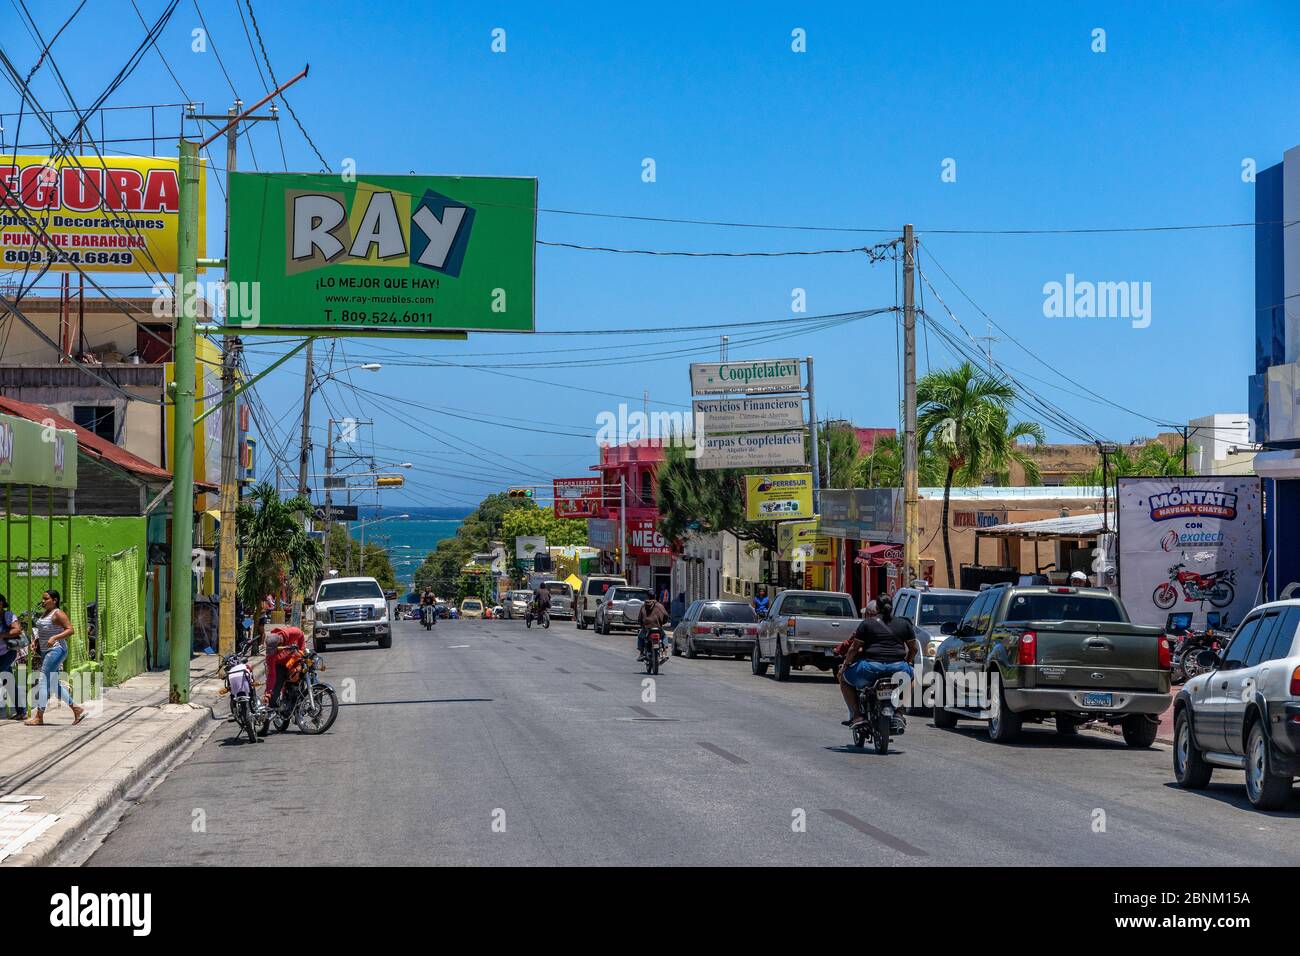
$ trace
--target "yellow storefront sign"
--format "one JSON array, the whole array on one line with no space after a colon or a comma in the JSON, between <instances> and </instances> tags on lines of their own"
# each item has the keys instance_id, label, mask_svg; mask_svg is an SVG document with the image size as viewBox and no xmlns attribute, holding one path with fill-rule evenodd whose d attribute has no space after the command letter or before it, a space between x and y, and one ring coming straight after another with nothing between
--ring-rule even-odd
<instances>
[{"instance_id":1,"label":"yellow storefront sign","mask_svg":"<svg viewBox=\"0 0 1300 956\"><path fill-rule=\"evenodd\" d=\"M812 488L812 473L790 473L792 474L746 475L746 517L748 521L803 519L813 517Z\"/></svg>"},{"instance_id":2,"label":"yellow storefront sign","mask_svg":"<svg viewBox=\"0 0 1300 956\"><path fill-rule=\"evenodd\" d=\"M158 157L74 156L60 157L12 155L0 156L0 270L30 267L60 271L175 273L177 269L177 243L179 192L179 160ZM206 169L200 169L198 198L198 257L205 257Z\"/></svg>"},{"instance_id":3,"label":"yellow storefront sign","mask_svg":"<svg viewBox=\"0 0 1300 956\"><path fill-rule=\"evenodd\" d=\"M815 564L831 563L833 559L833 539L819 533L819 518L806 521L784 522L778 526L777 537L778 551L782 560L795 560L801 557L806 563Z\"/></svg>"}]
</instances>

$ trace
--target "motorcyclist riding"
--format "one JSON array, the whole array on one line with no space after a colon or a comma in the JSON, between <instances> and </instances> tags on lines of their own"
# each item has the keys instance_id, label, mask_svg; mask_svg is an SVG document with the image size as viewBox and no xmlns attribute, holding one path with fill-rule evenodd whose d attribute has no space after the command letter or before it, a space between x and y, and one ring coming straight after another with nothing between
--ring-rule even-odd
<instances>
[{"instance_id":1,"label":"motorcyclist riding","mask_svg":"<svg viewBox=\"0 0 1300 956\"><path fill-rule=\"evenodd\" d=\"M551 604L551 596L550 591L540 584L533 590L533 595L532 610L537 620L541 621L544 610L548 615Z\"/></svg>"},{"instance_id":2,"label":"motorcyclist riding","mask_svg":"<svg viewBox=\"0 0 1300 956\"><path fill-rule=\"evenodd\" d=\"M639 630L637 644L638 655L637 660L644 661L649 648L648 639L650 630L657 630L660 635L661 645L667 643L667 637L664 628L670 619L667 609L654 596L649 596L644 601L638 615Z\"/></svg>"},{"instance_id":3,"label":"motorcyclist riding","mask_svg":"<svg viewBox=\"0 0 1300 956\"><path fill-rule=\"evenodd\" d=\"M919 642L910 621L893 616L892 598L883 594L868 605L866 617L861 621L849 642L839 677L841 690L851 714L848 724L854 728L864 726L867 720L859 705L857 691L876 681L881 676L902 672L910 679L915 675L911 666L919 653ZM871 614L873 603L877 614Z\"/></svg>"}]
</instances>

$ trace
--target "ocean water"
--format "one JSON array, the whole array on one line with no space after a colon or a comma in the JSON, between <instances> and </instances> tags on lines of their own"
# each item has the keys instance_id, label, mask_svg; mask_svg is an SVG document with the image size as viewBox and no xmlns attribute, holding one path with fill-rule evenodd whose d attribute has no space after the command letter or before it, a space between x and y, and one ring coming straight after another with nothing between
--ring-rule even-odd
<instances>
[{"instance_id":1,"label":"ocean water","mask_svg":"<svg viewBox=\"0 0 1300 956\"><path fill-rule=\"evenodd\" d=\"M360 541L364 530L366 544L378 544L388 549L399 581L409 583L415 571L428 553L434 550L440 540L454 536L461 523L461 518L428 517L414 514L409 518L395 518L368 525L362 530L353 524L350 528L353 539Z\"/></svg>"}]
</instances>

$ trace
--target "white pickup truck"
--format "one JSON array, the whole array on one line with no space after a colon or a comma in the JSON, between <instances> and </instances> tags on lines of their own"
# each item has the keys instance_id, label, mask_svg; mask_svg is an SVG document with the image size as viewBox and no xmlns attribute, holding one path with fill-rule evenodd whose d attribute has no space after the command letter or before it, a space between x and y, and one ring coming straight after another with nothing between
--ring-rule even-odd
<instances>
[{"instance_id":1,"label":"white pickup truck","mask_svg":"<svg viewBox=\"0 0 1300 956\"><path fill-rule=\"evenodd\" d=\"M388 598L376 579L369 577L336 577L327 579L320 584L312 605L313 615L312 635L316 652L322 651L331 643L351 643L376 641L381 648L390 648L392 641L392 623Z\"/></svg>"},{"instance_id":2,"label":"white pickup truck","mask_svg":"<svg viewBox=\"0 0 1300 956\"><path fill-rule=\"evenodd\" d=\"M753 674L762 676L772 665L776 681L788 681L791 668L813 665L822 670L831 670L835 663L834 648L854 633L858 623L857 609L850 594L839 592L788 590L780 593L774 600L769 614L762 620L752 653L751 666Z\"/></svg>"}]
</instances>

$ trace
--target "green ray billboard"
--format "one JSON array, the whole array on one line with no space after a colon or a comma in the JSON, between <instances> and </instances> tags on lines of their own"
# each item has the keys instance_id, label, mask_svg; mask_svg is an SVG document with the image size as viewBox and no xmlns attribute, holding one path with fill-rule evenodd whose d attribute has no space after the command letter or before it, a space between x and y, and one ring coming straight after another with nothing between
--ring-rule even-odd
<instances>
[{"instance_id":1,"label":"green ray billboard","mask_svg":"<svg viewBox=\"0 0 1300 956\"><path fill-rule=\"evenodd\" d=\"M375 334L481 331L533 332L537 179L453 176L234 173L229 176L230 230L227 326L246 332L260 331Z\"/></svg>"}]
</instances>

